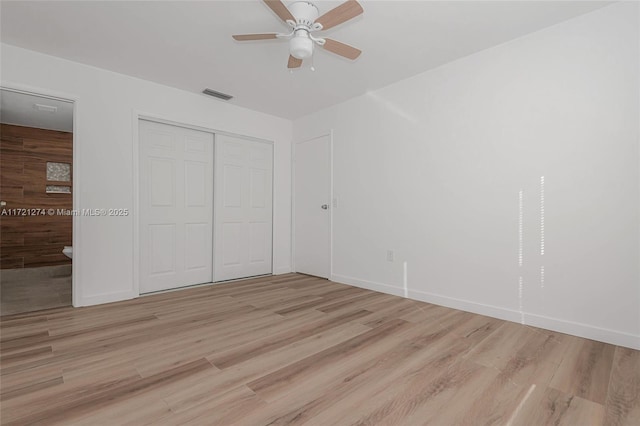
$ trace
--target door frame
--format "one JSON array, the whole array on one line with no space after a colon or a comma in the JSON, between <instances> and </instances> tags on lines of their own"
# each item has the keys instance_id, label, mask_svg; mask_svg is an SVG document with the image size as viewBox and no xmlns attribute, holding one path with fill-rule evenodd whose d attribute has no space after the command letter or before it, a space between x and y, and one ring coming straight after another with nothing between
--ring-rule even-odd
<instances>
[{"instance_id":1,"label":"door frame","mask_svg":"<svg viewBox=\"0 0 640 426\"><path fill-rule=\"evenodd\" d=\"M0 81L0 88L8 91L73 103L73 111L72 158L73 161L72 168L73 181L72 182L72 207L74 211L80 211L80 184L81 176L79 164L80 156L80 145L78 135L79 124L78 115L80 102L80 98L76 95L54 91L38 87L4 81ZM84 306L82 295L82 288L78 279L81 275L82 265L82 253L80 235L80 221L78 215L72 215L72 245L73 249L72 270L72 307Z\"/></svg>"},{"instance_id":2,"label":"door frame","mask_svg":"<svg viewBox=\"0 0 640 426\"><path fill-rule=\"evenodd\" d=\"M215 180L215 157L216 135L227 135L253 141L272 145L272 167L275 171L275 145L274 141L253 137L216 129L204 124L187 123L169 118L156 114L133 109L132 114L132 139L133 143L132 152L133 178L133 206L132 210L133 234L133 297L140 297L140 258L139 254L140 246L140 187L139 183L140 175L140 152L139 121L143 120L210 133L214 134L213 151L214 156L213 175ZM275 173L272 173L272 247L271 268L273 273L274 269L275 240L273 233L275 226ZM215 208L213 208L212 225L212 256L215 254L215 240L213 232L216 216ZM193 286L215 284L215 265L212 257L212 282ZM215 206L215 197L211 201ZM180 289L170 289L164 291L172 291ZM217 196L214 191L213 197Z\"/></svg>"},{"instance_id":3,"label":"door frame","mask_svg":"<svg viewBox=\"0 0 640 426\"><path fill-rule=\"evenodd\" d=\"M329 191L329 248L329 280L333 279L333 246L334 242L333 233L334 211L336 204L336 200L334 197L334 130L332 128L327 132L321 133L315 136L292 142L291 167L291 192L292 196L291 209L291 221L292 225L291 234L291 243L292 251L291 262L293 272L296 272L295 257L296 252L295 243L295 225L296 221L295 214L296 209L295 182L296 148L298 144L307 142L324 137L329 137L329 182L330 180Z\"/></svg>"}]
</instances>

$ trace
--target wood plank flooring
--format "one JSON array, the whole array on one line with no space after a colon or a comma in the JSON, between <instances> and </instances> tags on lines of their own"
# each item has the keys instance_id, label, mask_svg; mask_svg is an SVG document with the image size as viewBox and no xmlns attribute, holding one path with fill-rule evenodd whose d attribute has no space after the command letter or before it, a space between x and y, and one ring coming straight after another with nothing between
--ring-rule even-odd
<instances>
[{"instance_id":1,"label":"wood plank flooring","mask_svg":"<svg viewBox=\"0 0 640 426\"><path fill-rule=\"evenodd\" d=\"M78 309L65 308L1 317L0 388L1 421L2 425L52 424L77 425L456 425L640 425L640 352L633 350L370 291L298 274L288 274L164 293L118 303Z\"/></svg>"}]
</instances>

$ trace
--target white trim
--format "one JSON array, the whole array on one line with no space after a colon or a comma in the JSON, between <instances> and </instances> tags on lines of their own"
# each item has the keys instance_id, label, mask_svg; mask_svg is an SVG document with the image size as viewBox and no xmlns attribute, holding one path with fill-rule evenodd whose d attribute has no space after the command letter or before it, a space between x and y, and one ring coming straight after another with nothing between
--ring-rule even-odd
<instances>
[{"instance_id":1,"label":"white trim","mask_svg":"<svg viewBox=\"0 0 640 426\"><path fill-rule=\"evenodd\" d=\"M155 114L143 112L144 111L134 110L134 114L137 114L138 119L185 128L198 131L241 138L244 139L274 145L274 141L266 139L235 133L213 128L205 124L188 123L177 121Z\"/></svg>"},{"instance_id":2,"label":"white trim","mask_svg":"<svg viewBox=\"0 0 640 426\"><path fill-rule=\"evenodd\" d=\"M521 319L520 311L498 307L493 305L481 304L465 300L443 296L427 292L408 289L408 298L438 305L446 307L488 316L508 321L520 323Z\"/></svg>"},{"instance_id":3,"label":"white trim","mask_svg":"<svg viewBox=\"0 0 640 426\"><path fill-rule=\"evenodd\" d=\"M73 161L72 170L73 177L72 188L72 206L74 211L80 211L80 185L81 175L79 166L80 152L80 144L78 139L80 98L76 95L70 94L18 83L8 82L4 80L0 82L0 88L14 92L28 94L61 101L70 102L73 104L73 110L72 157ZM72 215L72 245L73 249L72 268L72 307L86 306L86 302L82 295L82 289L79 278L81 276L82 264L82 252L80 240L80 223L79 216Z\"/></svg>"},{"instance_id":4,"label":"white trim","mask_svg":"<svg viewBox=\"0 0 640 426\"><path fill-rule=\"evenodd\" d=\"M329 209L330 213L329 236L329 277L332 277L334 269L333 255L334 249L333 250L334 237L333 227L334 221L334 150L334 130L330 129L329 135L330 151L330 188Z\"/></svg>"},{"instance_id":5,"label":"white trim","mask_svg":"<svg viewBox=\"0 0 640 426\"><path fill-rule=\"evenodd\" d=\"M75 95L45 89L38 87L3 81L0 81L0 87L5 90L18 93L38 96L44 98L66 102L77 102L79 98Z\"/></svg>"},{"instance_id":6,"label":"white trim","mask_svg":"<svg viewBox=\"0 0 640 426\"><path fill-rule=\"evenodd\" d=\"M216 263L215 261L217 240L216 236L216 224L217 214L215 206L216 206L216 172L217 150L218 147L216 134L214 132L212 136L213 137L212 156L212 184L211 188L212 192L211 197L211 208L212 206L211 215L211 245L211 282L214 283L216 274Z\"/></svg>"},{"instance_id":7,"label":"white trim","mask_svg":"<svg viewBox=\"0 0 640 426\"><path fill-rule=\"evenodd\" d=\"M216 193L216 174L217 172L216 167L218 147L218 139L214 132L213 137L212 157L213 155L212 170L213 174L212 175L212 192L213 190L212 199L212 215L211 232L212 236L211 269L212 274L211 279L212 283L215 282L216 274L216 257L218 241L216 233L216 220L218 219L218 215L216 207L216 197L218 196Z\"/></svg>"},{"instance_id":8,"label":"white trim","mask_svg":"<svg viewBox=\"0 0 640 426\"><path fill-rule=\"evenodd\" d=\"M140 148L139 139L139 114L134 110L132 114L132 162L133 190L132 209L131 214L133 222L133 243L132 266L133 279L132 282L132 292L136 298L140 295L140 258L139 253L140 247L139 208L140 190L139 186L140 172L140 159L139 152Z\"/></svg>"},{"instance_id":9,"label":"white trim","mask_svg":"<svg viewBox=\"0 0 640 426\"><path fill-rule=\"evenodd\" d=\"M125 291L110 293L106 293L95 295L90 296L83 299L81 306L89 306L98 305L106 303L119 302L136 298L138 297L138 294L131 290L127 290L129 291Z\"/></svg>"},{"instance_id":10,"label":"white trim","mask_svg":"<svg viewBox=\"0 0 640 426\"><path fill-rule=\"evenodd\" d=\"M276 224L274 219L275 217L276 195L275 174L275 163L276 147L275 143L272 143L271 154L272 154L271 163L271 201L272 205L271 212L271 226L272 230L271 235L272 240L271 263L271 274L274 274L275 268L275 232ZM214 167L214 182L215 180L215 149L214 152L214 157L213 161ZM214 133L214 148L215 146L215 140L216 138ZM215 217L214 219L213 226L215 226ZM215 216L215 207L213 210Z\"/></svg>"},{"instance_id":11,"label":"white trim","mask_svg":"<svg viewBox=\"0 0 640 426\"><path fill-rule=\"evenodd\" d=\"M85 303L83 294L79 279L80 275L83 254L80 241L81 231L81 222L77 216L73 216L72 223L72 248L73 252L72 259L72 305L75 307L80 306ZM73 178L72 186L73 194L72 198L73 208L76 211L80 211L80 181L82 180L80 172L80 157L81 145L78 140L79 128L79 112L78 114L80 103L79 98L75 98L73 112L73 148L72 156L73 164L72 168Z\"/></svg>"},{"instance_id":12,"label":"white trim","mask_svg":"<svg viewBox=\"0 0 640 426\"><path fill-rule=\"evenodd\" d=\"M580 337L640 350L640 335L633 334L571 321L534 314L524 312L525 325L555 331ZM520 311L436 294L417 290L408 290L408 298L450 308L487 316L520 324L522 317ZM404 288L342 275L332 274L331 281L402 297L404 297Z\"/></svg>"},{"instance_id":13,"label":"white trim","mask_svg":"<svg viewBox=\"0 0 640 426\"><path fill-rule=\"evenodd\" d=\"M528 325L560 332L612 344L640 350L640 336L614 330L571 321L548 317L540 315L525 313L525 319Z\"/></svg>"},{"instance_id":14,"label":"white trim","mask_svg":"<svg viewBox=\"0 0 640 426\"><path fill-rule=\"evenodd\" d=\"M640 225L637 230L638 232L637 248L638 262L638 274L637 278L640 282ZM636 338L636 349L640 349L640 336ZM640 148L638 151L638 169L635 169L640 172ZM637 288L637 301L640 301L640 284ZM637 316L637 324L640 324L640 309L638 309ZM640 20L640 7L638 7L636 19ZM640 199L640 174L638 178L639 183L638 190L639 201ZM638 58L640 59L640 43L638 45ZM640 134L640 120L638 120L638 134ZM638 99L640 99L640 84L638 87ZM639 61L638 66L640 66L640 60ZM638 212L639 216L640 216L640 212Z\"/></svg>"},{"instance_id":15,"label":"white trim","mask_svg":"<svg viewBox=\"0 0 640 426\"><path fill-rule=\"evenodd\" d=\"M291 196L290 209L290 228L290 267L292 272L296 272L295 259L295 149L296 143L292 140L290 151L290 192Z\"/></svg>"},{"instance_id":16,"label":"white trim","mask_svg":"<svg viewBox=\"0 0 640 426\"><path fill-rule=\"evenodd\" d=\"M636 335L581 323L524 312L525 325L546 329L581 337L640 350L640 335ZM409 290L409 298L442 306L488 316L516 323L521 323L522 317L520 311L469 301L417 290Z\"/></svg>"},{"instance_id":17,"label":"white trim","mask_svg":"<svg viewBox=\"0 0 640 426\"><path fill-rule=\"evenodd\" d=\"M291 143L291 244L291 271L296 271L295 258L295 198L295 174L296 154L295 147L299 144L309 142L313 140L325 137L329 138L329 190L329 269L327 278L332 280L333 272L333 206L334 190L333 192L334 181L333 172L334 174L333 139L333 128L326 133L322 133L316 136L295 142Z\"/></svg>"},{"instance_id":18,"label":"white trim","mask_svg":"<svg viewBox=\"0 0 640 426\"><path fill-rule=\"evenodd\" d=\"M287 266L283 267L274 268L273 275L279 275L291 273L292 271L291 267Z\"/></svg>"},{"instance_id":19,"label":"white trim","mask_svg":"<svg viewBox=\"0 0 640 426\"><path fill-rule=\"evenodd\" d=\"M352 277L342 275L332 274L330 280L335 282L354 286L366 289L402 297L404 296L404 289L400 287L372 281L364 280Z\"/></svg>"}]
</instances>

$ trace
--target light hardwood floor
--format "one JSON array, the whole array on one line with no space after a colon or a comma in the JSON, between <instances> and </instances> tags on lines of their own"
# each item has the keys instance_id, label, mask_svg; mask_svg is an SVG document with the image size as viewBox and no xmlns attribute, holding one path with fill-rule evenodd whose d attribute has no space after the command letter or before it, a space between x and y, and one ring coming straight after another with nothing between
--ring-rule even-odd
<instances>
[{"instance_id":1,"label":"light hardwood floor","mask_svg":"<svg viewBox=\"0 0 640 426\"><path fill-rule=\"evenodd\" d=\"M107 305L77 309L63 308L1 318L1 420L4 425L40 424L91 425L252 425L301 424L324 425L459 425L640 425L640 352L593 341L343 285L303 275L289 274L165 293Z\"/></svg>"}]
</instances>

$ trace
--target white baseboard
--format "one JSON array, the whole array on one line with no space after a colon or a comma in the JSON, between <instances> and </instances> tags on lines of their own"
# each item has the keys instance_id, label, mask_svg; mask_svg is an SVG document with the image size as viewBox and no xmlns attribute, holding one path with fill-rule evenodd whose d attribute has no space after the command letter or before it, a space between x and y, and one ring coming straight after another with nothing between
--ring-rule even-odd
<instances>
[{"instance_id":1,"label":"white baseboard","mask_svg":"<svg viewBox=\"0 0 640 426\"><path fill-rule=\"evenodd\" d=\"M640 335L636 335L632 334L595 326L533 314L526 314L526 320L528 325L560 332L607 343L630 348L640 350Z\"/></svg>"},{"instance_id":2,"label":"white baseboard","mask_svg":"<svg viewBox=\"0 0 640 426\"><path fill-rule=\"evenodd\" d=\"M505 308L468 301L416 290L408 290L409 298L465 311L471 312L496 318L568 334L589 339L640 350L640 336L618 331L546 316L517 311Z\"/></svg>"},{"instance_id":3,"label":"white baseboard","mask_svg":"<svg viewBox=\"0 0 640 426\"><path fill-rule=\"evenodd\" d=\"M640 335L632 334L581 323L529 313L521 313L511 309L464 300L416 290L408 290L409 298L491 317L577 336L598 341L640 350ZM404 288L337 274L332 274L331 281L402 297L404 296ZM140 296L132 291L102 294L86 297L82 297L78 306L89 306L132 299ZM274 268L274 275L286 274L292 272L290 267Z\"/></svg>"},{"instance_id":4,"label":"white baseboard","mask_svg":"<svg viewBox=\"0 0 640 426\"><path fill-rule=\"evenodd\" d=\"M376 291L397 296L403 297L404 291L402 287L391 286L387 284L359 279L342 275L333 274L330 279L335 282L345 284L351 285L362 288Z\"/></svg>"},{"instance_id":5,"label":"white baseboard","mask_svg":"<svg viewBox=\"0 0 640 426\"><path fill-rule=\"evenodd\" d=\"M432 293L413 290L409 290L408 293L409 298L425 302L460 310L479 314L512 322L522 323L522 315L517 311L491 305L481 304L465 300L443 296Z\"/></svg>"},{"instance_id":6,"label":"white baseboard","mask_svg":"<svg viewBox=\"0 0 640 426\"><path fill-rule=\"evenodd\" d=\"M92 296L84 296L80 298L79 303L76 307L89 306L121 301L127 300L135 298L139 296L138 294L130 290L130 291L112 293L100 294Z\"/></svg>"},{"instance_id":7,"label":"white baseboard","mask_svg":"<svg viewBox=\"0 0 640 426\"><path fill-rule=\"evenodd\" d=\"M459 299L416 290L408 290L408 298L460 310L479 314L512 322L519 323L603 342L640 350L640 336L623 332L536 314L524 313L506 308ZM393 295L403 297L404 291L403 287L391 286L386 284L335 274L330 277L332 281Z\"/></svg>"},{"instance_id":8,"label":"white baseboard","mask_svg":"<svg viewBox=\"0 0 640 426\"><path fill-rule=\"evenodd\" d=\"M292 268L289 266L285 266L283 267L278 267L273 269L273 275L280 275L290 273L292 272Z\"/></svg>"}]
</instances>

